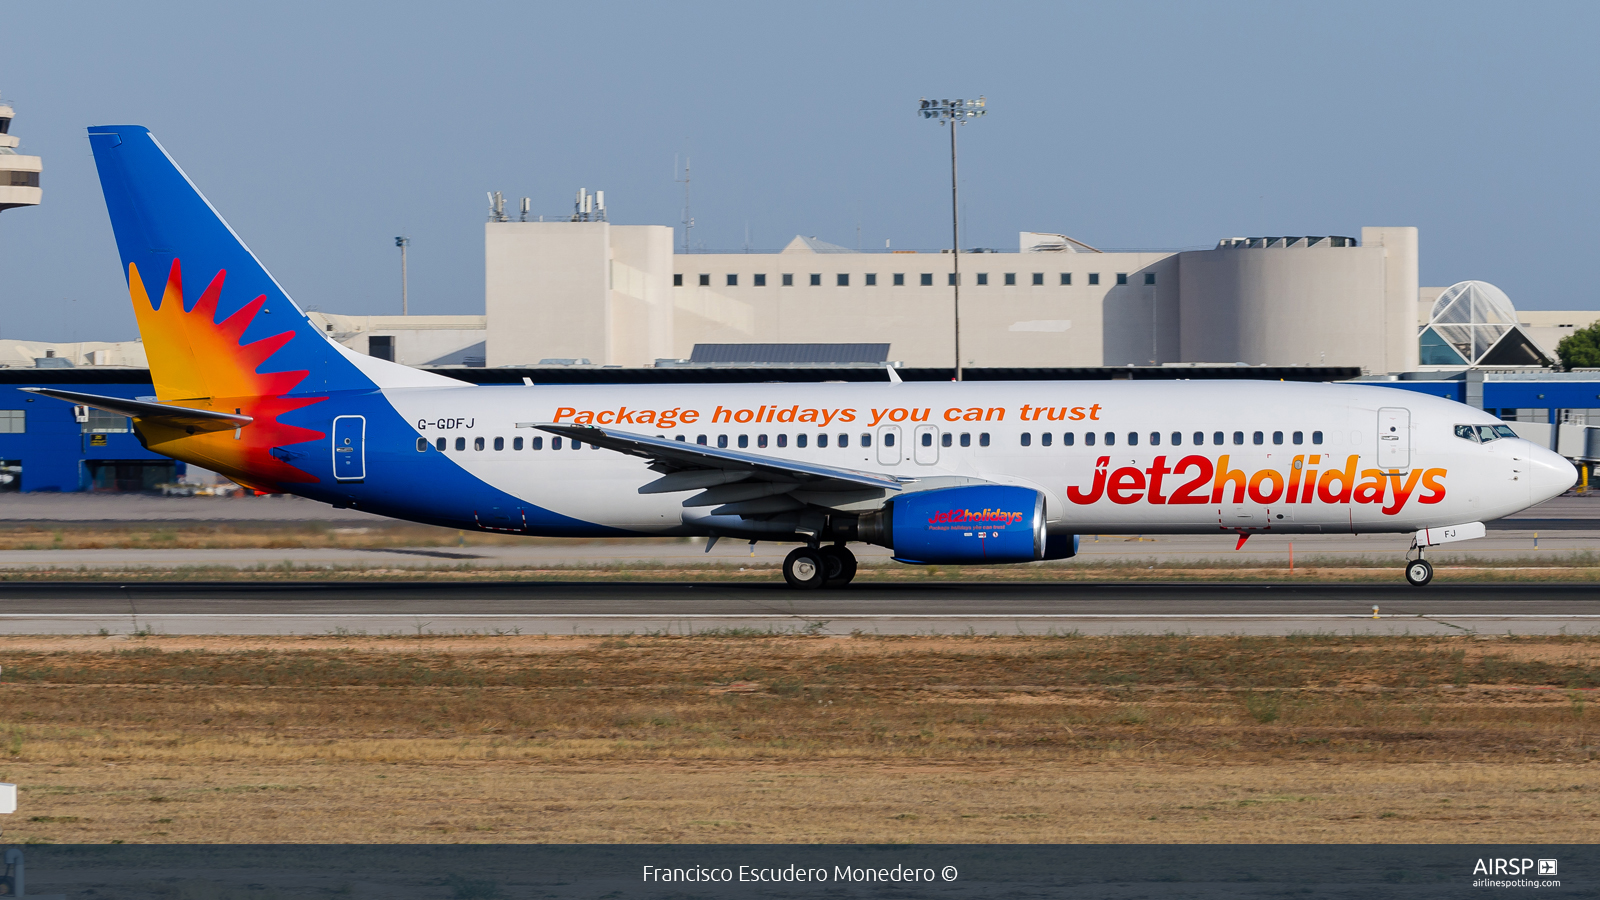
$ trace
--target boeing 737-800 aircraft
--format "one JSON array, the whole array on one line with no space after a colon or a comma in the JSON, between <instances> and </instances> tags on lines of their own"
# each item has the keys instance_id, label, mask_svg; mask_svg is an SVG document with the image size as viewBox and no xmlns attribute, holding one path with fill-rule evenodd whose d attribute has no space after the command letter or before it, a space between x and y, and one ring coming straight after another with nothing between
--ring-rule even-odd
<instances>
[{"instance_id":1,"label":"boeing 737-800 aircraft","mask_svg":"<svg viewBox=\"0 0 1600 900\"><path fill-rule=\"evenodd\" d=\"M132 417L137 436L152 451L221 473L245 486L447 527L543 536L709 536L798 543L783 568L794 587L843 586L856 572L850 541L882 545L909 564L1011 563L1071 557L1080 533L1204 534L1416 533L1406 572L1414 585L1432 578L1425 547L1483 535L1483 523L1561 494L1575 482L1574 466L1477 409L1425 395L1372 386L1233 381L932 383L808 384L562 386L479 386L356 353L318 332L145 127L90 128L90 139L154 382L155 403L36 388L43 394Z\"/></svg>"}]
</instances>

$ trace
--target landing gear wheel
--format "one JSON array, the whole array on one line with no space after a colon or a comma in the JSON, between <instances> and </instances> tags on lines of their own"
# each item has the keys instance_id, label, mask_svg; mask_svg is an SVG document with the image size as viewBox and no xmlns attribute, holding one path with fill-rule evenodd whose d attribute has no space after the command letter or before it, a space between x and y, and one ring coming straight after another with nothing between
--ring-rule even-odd
<instances>
[{"instance_id":1,"label":"landing gear wheel","mask_svg":"<svg viewBox=\"0 0 1600 900\"><path fill-rule=\"evenodd\" d=\"M793 588L810 590L821 588L826 580L826 566L822 554L817 550L807 547L799 547L789 553L783 564L783 572L786 582Z\"/></svg>"},{"instance_id":2,"label":"landing gear wheel","mask_svg":"<svg viewBox=\"0 0 1600 900\"><path fill-rule=\"evenodd\" d=\"M825 569L825 579L824 586L828 588L842 588L850 583L857 571L857 562L855 556L845 545L832 545L820 549Z\"/></svg>"},{"instance_id":3,"label":"landing gear wheel","mask_svg":"<svg viewBox=\"0 0 1600 900\"><path fill-rule=\"evenodd\" d=\"M1418 559L1408 563L1405 572L1406 580L1413 586L1419 587L1427 585L1433 577L1433 568L1429 562L1424 559Z\"/></svg>"}]
</instances>

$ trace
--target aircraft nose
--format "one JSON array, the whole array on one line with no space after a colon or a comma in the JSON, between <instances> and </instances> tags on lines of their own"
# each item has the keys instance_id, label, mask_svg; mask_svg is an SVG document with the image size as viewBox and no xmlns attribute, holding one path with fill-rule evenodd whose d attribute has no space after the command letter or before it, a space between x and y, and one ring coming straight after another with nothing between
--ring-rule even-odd
<instances>
[{"instance_id":1,"label":"aircraft nose","mask_svg":"<svg viewBox=\"0 0 1600 900\"><path fill-rule=\"evenodd\" d=\"M1560 495L1576 484L1578 476L1576 468L1566 459L1553 451L1540 447L1534 447L1529 451L1528 462L1531 500L1535 505Z\"/></svg>"}]
</instances>

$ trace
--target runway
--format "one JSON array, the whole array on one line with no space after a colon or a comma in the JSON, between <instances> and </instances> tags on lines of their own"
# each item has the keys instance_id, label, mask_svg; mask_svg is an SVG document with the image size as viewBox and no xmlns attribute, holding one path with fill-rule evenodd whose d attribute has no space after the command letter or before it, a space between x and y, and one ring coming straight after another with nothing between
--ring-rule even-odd
<instances>
[{"instance_id":1,"label":"runway","mask_svg":"<svg viewBox=\"0 0 1600 900\"><path fill-rule=\"evenodd\" d=\"M347 583L259 584L229 582L157 584L0 583L0 634L234 634L238 635L401 634L687 634L725 631L769 631L832 635L1137 633L1252 634L1600 634L1600 586L1585 584L1436 584L1420 590L1406 585L1252 584L861 584L842 591L797 593L777 584L661 583Z\"/></svg>"}]
</instances>

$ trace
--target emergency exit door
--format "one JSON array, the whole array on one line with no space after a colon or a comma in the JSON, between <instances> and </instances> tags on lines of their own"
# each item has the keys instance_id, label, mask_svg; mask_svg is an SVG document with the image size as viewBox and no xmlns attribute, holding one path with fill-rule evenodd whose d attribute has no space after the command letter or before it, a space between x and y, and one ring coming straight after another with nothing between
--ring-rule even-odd
<instances>
[{"instance_id":1,"label":"emergency exit door","mask_svg":"<svg viewBox=\"0 0 1600 900\"><path fill-rule=\"evenodd\" d=\"M920 425L915 428L913 437L914 441L913 455L916 463L922 465L936 465L939 459L938 430L934 425Z\"/></svg>"},{"instance_id":2,"label":"emergency exit door","mask_svg":"<svg viewBox=\"0 0 1600 900\"><path fill-rule=\"evenodd\" d=\"M1409 420L1409 410L1404 408L1381 408L1378 412L1378 435L1377 458L1378 466L1385 469L1408 469L1411 446Z\"/></svg>"},{"instance_id":3,"label":"emergency exit door","mask_svg":"<svg viewBox=\"0 0 1600 900\"><path fill-rule=\"evenodd\" d=\"M363 481L365 476L364 445L365 420L363 416L338 416L333 421L333 469L337 482Z\"/></svg>"},{"instance_id":4,"label":"emergency exit door","mask_svg":"<svg viewBox=\"0 0 1600 900\"><path fill-rule=\"evenodd\" d=\"M880 465L898 465L901 460L902 449L899 445L900 427L892 425L879 426L877 435L878 443L877 457Z\"/></svg>"}]
</instances>

